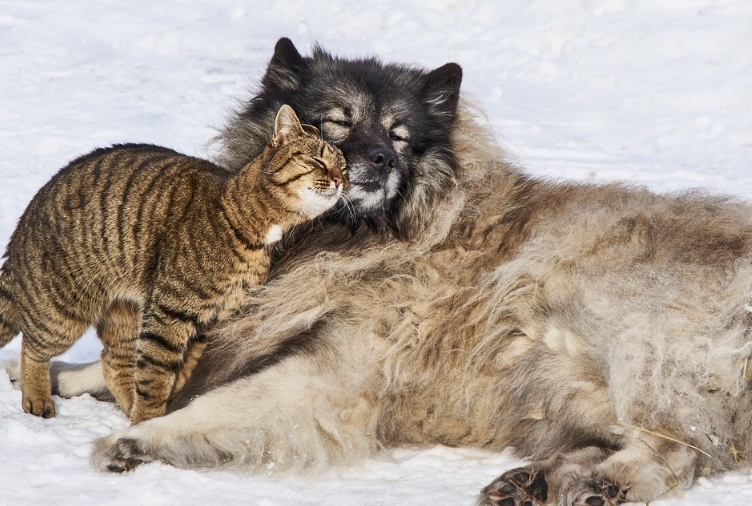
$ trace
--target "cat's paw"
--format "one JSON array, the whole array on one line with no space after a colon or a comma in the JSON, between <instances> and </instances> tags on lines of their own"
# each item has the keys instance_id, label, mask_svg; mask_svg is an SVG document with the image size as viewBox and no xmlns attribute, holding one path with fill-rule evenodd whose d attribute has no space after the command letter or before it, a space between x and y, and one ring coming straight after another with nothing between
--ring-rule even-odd
<instances>
[{"instance_id":1,"label":"cat's paw","mask_svg":"<svg viewBox=\"0 0 752 506\"><path fill-rule=\"evenodd\" d=\"M20 356L18 355L14 355L9 358L5 360L0 363L0 369L4 369L7 373L10 379L12 386L16 389L20 389L21 385Z\"/></svg>"},{"instance_id":2,"label":"cat's paw","mask_svg":"<svg viewBox=\"0 0 752 506\"><path fill-rule=\"evenodd\" d=\"M50 396L39 394L25 394L22 399L22 405L25 412L37 416L47 419L55 416L56 412L54 401L52 400Z\"/></svg>"},{"instance_id":3,"label":"cat's paw","mask_svg":"<svg viewBox=\"0 0 752 506\"><path fill-rule=\"evenodd\" d=\"M479 505L484 506L537 506L545 504L548 496L548 485L543 471L534 469L530 467L513 469L505 473L484 489L481 494Z\"/></svg>"},{"instance_id":4,"label":"cat's paw","mask_svg":"<svg viewBox=\"0 0 752 506\"><path fill-rule=\"evenodd\" d=\"M626 502L626 490L609 481L600 479L592 479L582 483L583 484L569 492L567 505L576 506L615 506Z\"/></svg>"},{"instance_id":5,"label":"cat's paw","mask_svg":"<svg viewBox=\"0 0 752 506\"><path fill-rule=\"evenodd\" d=\"M94 445L91 457L91 463L96 469L105 472L123 473L121 472L129 471L142 464L152 462L154 459L148 455L148 452L140 445L138 440L133 438L123 437L118 438L117 434L97 440Z\"/></svg>"}]
</instances>

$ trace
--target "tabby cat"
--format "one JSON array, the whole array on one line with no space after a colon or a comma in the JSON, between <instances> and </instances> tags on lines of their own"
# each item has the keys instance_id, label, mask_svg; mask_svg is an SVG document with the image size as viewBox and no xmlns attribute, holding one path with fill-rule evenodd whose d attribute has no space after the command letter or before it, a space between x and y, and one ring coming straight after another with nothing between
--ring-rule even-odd
<instances>
[{"instance_id":1,"label":"tabby cat","mask_svg":"<svg viewBox=\"0 0 752 506\"><path fill-rule=\"evenodd\" d=\"M258 157L235 174L209 162L150 145L132 144L97 150L74 161L60 171L34 196L10 239L0 277L0 346L22 331L21 379L24 411L47 418L56 414L50 388L49 359L66 351L93 323L103 344L102 356L106 383L133 424L164 414L168 398L182 387L203 350L202 330L238 307L246 288L265 282L270 263L268 248L287 230L330 209L343 194L346 183L343 153L313 133L305 132L291 107L285 105L277 112L273 138Z\"/></svg>"}]
</instances>

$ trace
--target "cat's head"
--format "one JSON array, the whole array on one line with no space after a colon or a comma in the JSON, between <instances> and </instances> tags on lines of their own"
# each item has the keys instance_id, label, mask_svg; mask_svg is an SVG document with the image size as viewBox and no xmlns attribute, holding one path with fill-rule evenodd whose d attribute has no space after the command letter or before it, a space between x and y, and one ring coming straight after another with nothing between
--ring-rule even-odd
<instances>
[{"instance_id":1,"label":"cat's head","mask_svg":"<svg viewBox=\"0 0 752 506\"><path fill-rule=\"evenodd\" d=\"M293 109L288 105L282 105L277 113L274 125L274 133L268 147L267 161L264 168L265 173L281 201L288 209L297 211L309 218L313 218L332 208L343 195L348 184L345 159L341 151L333 145L323 140L314 127L304 128Z\"/></svg>"}]
</instances>

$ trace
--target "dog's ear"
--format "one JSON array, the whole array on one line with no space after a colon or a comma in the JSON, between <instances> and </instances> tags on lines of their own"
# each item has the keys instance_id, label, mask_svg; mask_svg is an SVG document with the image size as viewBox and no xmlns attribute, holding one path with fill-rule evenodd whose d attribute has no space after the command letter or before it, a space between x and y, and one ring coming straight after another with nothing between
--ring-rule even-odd
<instances>
[{"instance_id":1,"label":"dog's ear","mask_svg":"<svg viewBox=\"0 0 752 506\"><path fill-rule=\"evenodd\" d=\"M291 40L287 38L280 38L275 45L274 53L268 66L267 71L261 82L264 90L271 91L288 91L298 89L302 83L302 74L306 66L305 60L298 51Z\"/></svg>"},{"instance_id":2,"label":"dog's ear","mask_svg":"<svg viewBox=\"0 0 752 506\"><path fill-rule=\"evenodd\" d=\"M422 99L428 106L431 113L436 116L450 121L454 120L459 99L461 80L462 82L462 70L459 64L453 63L448 63L424 75L424 85L422 91Z\"/></svg>"}]
</instances>

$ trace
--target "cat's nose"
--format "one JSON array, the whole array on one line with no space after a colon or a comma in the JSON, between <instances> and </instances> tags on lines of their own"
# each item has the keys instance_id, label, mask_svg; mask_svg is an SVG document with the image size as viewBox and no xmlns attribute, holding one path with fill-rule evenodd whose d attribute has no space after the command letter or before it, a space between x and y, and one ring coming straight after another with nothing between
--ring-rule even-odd
<instances>
[{"instance_id":1,"label":"cat's nose","mask_svg":"<svg viewBox=\"0 0 752 506\"><path fill-rule=\"evenodd\" d=\"M331 179L334 183L336 188L344 187L345 181L343 173L339 168L335 167L330 169L329 175Z\"/></svg>"}]
</instances>

